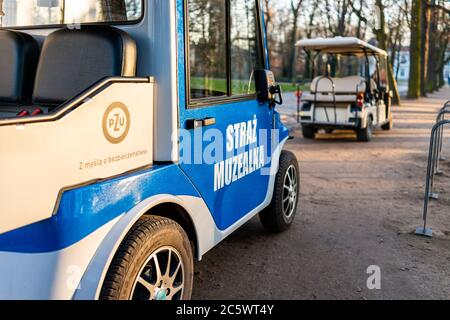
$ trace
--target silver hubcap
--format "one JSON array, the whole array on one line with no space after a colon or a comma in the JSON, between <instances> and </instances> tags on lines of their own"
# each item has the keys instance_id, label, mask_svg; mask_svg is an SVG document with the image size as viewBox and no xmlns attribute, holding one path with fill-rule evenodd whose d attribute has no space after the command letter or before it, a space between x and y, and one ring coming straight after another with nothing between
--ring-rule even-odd
<instances>
[{"instance_id":1,"label":"silver hubcap","mask_svg":"<svg viewBox=\"0 0 450 320\"><path fill-rule=\"evenodd\" d=\"M131 300L181 300L183 295L184 287L184 269L183 262L180 255L177 250L171 247L164 247L159 249L151 255L144 265L139 273L134 285L131 295Z\"/></svg>"},{"instance_id":2,"label":"silver hubcap","mask_svg":"<svg viewBox=\"0 0 450 320\"><path fill-rule=\"evenodd\" d=\"M283 201L283 212L286 218L290 218L294 213L297 201L298 191L297 171L294 165L291 165L288 169L284 180Z\"/></svg>"}]
</instances>

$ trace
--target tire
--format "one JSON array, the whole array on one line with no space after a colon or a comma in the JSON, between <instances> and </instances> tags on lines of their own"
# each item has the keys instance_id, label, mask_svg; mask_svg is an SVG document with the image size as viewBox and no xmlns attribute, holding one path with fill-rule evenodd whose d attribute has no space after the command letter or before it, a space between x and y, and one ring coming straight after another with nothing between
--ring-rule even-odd
<instances>
[{"instance_id":1,"label":"tire","mask_svg":"<svg viewBox=\"0 0 450 320\"><path fill-rule=\"evenodd\" d=\"M317 131L314 127L308 126L303 126L302 129L303 137L306 139L315 139L315 134L316 136Z\"/></svg>"},{"instance_id":2,"label":"tire","mask_svg":"<svg viewBox=\"0 0 450 320\"><path fill-rule=\"evenodd\" d=\"M394 124L392 114L389 119L389 120L390 121L385 124L381 126L381 129L385 131L389 131L393 129Z\"/></svg>"},{"instance_id":3,"label":"tire","mask_svg":"<svg viewBox=\"0 0 450 320\"><path fill-rule=\"evenodd\" d=\"M276 176L275 181L274 192L272 201L268 208L261 212L259 216L262 224L269 232L278 233L285 231L291 226L295 218L297 210L299 199L300 179L298 162L294 154L287 151L283 151L280 158L279 170ZM295 187L289 190L285 186L290 182L288 175L291 177L295 177ZM285 209L289 206L287 210Z\"/></svg>"},{"instance_id":4,"label":"tire","mask_svg":"<svg viewBox=\"0 0 450 320\"><path fill-rule=\"evenodd\" d=\"M368 121L366 128L360 129L357 130L357 137L358 141L365 142L369 142L372 140L373 134L373 120L371 116L369 116L367 121Z\"/></svg>"},{"instance_id":5,"label":"tire","mask_svg":"<svg viewBox=\"0 0 450 320\"><path fill-rule=\"evenodd\" d=\"M143 216L132 228L119 248L107 273L100 296L100 300L189 300L192 294L193 276L194 272L192 247L184 230L175 222L169 219L155 216ZM170 260L170 268L167 267Z\"/></svg>"}]
</instances>

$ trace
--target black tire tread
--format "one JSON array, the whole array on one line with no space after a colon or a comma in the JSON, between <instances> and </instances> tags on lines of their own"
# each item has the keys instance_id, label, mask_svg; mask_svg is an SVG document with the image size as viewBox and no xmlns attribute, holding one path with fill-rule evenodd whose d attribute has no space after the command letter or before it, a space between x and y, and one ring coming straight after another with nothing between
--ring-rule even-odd
<instances>
[{"instance_id":1,"label":"black tire tread","mask_svg":"<svg viewBox=\"0 0 450 320\"><path fill-rule=\"evenodd\" d=\"M278 173L275 182L273 198L271 204L265 210L261 212L259 216L261 222L266 230L273 233L279 233L287 230L290 226L290 224L286 224L283 218L283 212L280 212L280 209L278 205L282 200L282 193L276 192L276 190L283 190L284 185L284 174L282 177ZM279 171L283 171L289 167L292 163L296 164L297 173L299 174L299 168L297 159L293 153L288 151L283 151L280 157ZM298 186L300 189L300 181L298 181Z\"/></svg>"},{"instance_id":2,"label":"black tire tread","mask_svg":"<svg viewBox=\"0 0 450 320\"><path fill-rule=\"evenodd\" d=\"M366 128L358 129L356 133L357 133L357 137L358 141L363 142L370 142L372 139L373 132L373 127L370 126L372 126L371 123L368 123ZM372 119L371 120L372 122Z\"/></svg>"},{"instance_id":3,"label":"black tire tread","mask_svg":"<svg viewBox=\"0 0 450 320\"><path fill-rule=\"evenodd\" d=\"M121 286L122 280L127 273L130 262L135 252L138 252L147 238L156 230L166 227L179 229L180 232L184 233L184 230L174 221L166 218L155 216L142 216L131 229L116 253L110 267L104 282L100 297L101 300L115 300L122 288Z\"/></svg>"},{"instance_id":4,"label":"black tire tread","mask_svg":"<svg viewBox=\"0 0 450 320\"><path fill-rule=\"evenodd\" d=\"M317 132L315 128L313 127L307 126L303 126L302 129L302 133L304 138L307 139L315 139L316 133Z\"/></svg>"},{"instance_id":5,"label":"black tire tread","mask_svg":"<svg viewBox=\"0 0 450 320\"><path fill-rule=\"evenodd\" d=\"M385 131L389 131L393 129L393 118L391 117L387 123L381 126L381 129Z\"/></svg>"}]
</instances>

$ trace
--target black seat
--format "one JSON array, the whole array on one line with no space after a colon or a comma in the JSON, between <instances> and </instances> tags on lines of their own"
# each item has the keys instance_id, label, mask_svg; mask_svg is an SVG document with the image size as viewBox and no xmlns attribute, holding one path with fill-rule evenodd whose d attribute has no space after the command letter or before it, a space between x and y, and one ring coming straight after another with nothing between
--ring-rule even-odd
<instances>
[{"instance_id":1,"label":"black seat","mask_svg":"<svg viewBox=\"0 0 450 320\"><path fill-rule=\"evenodd\" d=\"M0 30L0 112L5 111L5 108L9 108L21 104L29 104L31 100L37 64L39 57L39 47L35 39L31 36L27 34L15 31L5 30Z\"/></svg>"},{"instance_id":2,"label":"black seat","mask_svg":"<svg viewBox=\"0 0 450 320\"><path fill-rule=\"evenodd\" d=\"M63 29L56 31L48 36L43 45L38 67L33 95L33 103L40 106L55 107L73 98L97 82L106 77L118 76L129 77L136 76L137 50L135 41L125 32L109 26L84 26L80 29L73 30Z\"/></svg>"}]
</instances>

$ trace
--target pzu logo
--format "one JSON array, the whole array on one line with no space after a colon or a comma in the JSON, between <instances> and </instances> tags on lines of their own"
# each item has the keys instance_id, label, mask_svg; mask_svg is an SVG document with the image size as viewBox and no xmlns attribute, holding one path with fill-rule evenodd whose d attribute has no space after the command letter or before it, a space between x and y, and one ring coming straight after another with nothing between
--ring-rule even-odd
<instances>
[{"instance_id":1,"label":"pzu logo","mask_svg":"<svg viewBox=\"0 0 450 320\"><path fill-rule=\"evenodd\" d=\"M116 132L120 132L123 127L124 129L126 122L126 121L125 117L121 116L120 113L114 113L113 118L109 118L109 123L108 125L110 129L113 128L113 131Z\"/></svg>"},{"instance_id":2,"label":"pzu logo","mask_svg":"<svg viewBox=\"0 0 450 320\"><path fill-rule=\"evenodd\" d=\"M103 119L103 130L105 137L110 143L117 144L121 142L125 139L128 134L130 127L130 114L128 108L124 104L119 102L114 102L116 103L111 104L105 112Z\"/></svg>"}]
</instances>

